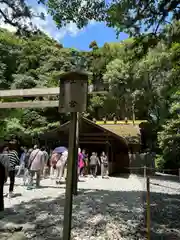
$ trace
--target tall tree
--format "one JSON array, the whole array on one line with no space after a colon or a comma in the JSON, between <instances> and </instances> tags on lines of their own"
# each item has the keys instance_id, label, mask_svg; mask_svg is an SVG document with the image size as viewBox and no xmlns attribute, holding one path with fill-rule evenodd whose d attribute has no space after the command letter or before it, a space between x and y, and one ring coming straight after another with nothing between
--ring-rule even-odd
<instances>
[{"instance_id":1,"label":"tall tree","mask_svg":"<svg viewBox=\"0 0 180 240\"><path fill-rule=\"evenodd\" d=\"M78 28L81 28L87 25L89 21L93 20L100 21L105 21L107 25L116 29L117 33L121 32L121 31L129 33L131 35L136 36L143 32L152 32L154 35L164 28L164 25L180 18L180 4L178 0L163 0L159 1L153 0L148 1L146 0L116 0L111 1L101 0L94 0L88 1L80 0L76 1L72 0L37 0L37 2L46 5L48 11L52 16L58 28L60 28L71 22L76 23ZM27 4L25 0L1 0L0 15L5 24L9 24L17 28L20 32L29 30L32 26L31 21L32 17L37 16L37 15ZM38 16L44 18L44 14L40 13Z\"/></svg>"},{"instance_id":2,"label":"tall tree","mask_svg":"<svg viewBox=\"0 0 180 240\"><path fill-rule=\"evenodd\" d=\"M132 89L131 90L132 84L132 70L131 72L132 67L130 63L126 62L121 59L115 59L107 65L107 70L103 77L104 81L109 83L110 93L114 96L115 96L118 102L119 113L121 118L123 119L129 115L129 110L128 108L130 104L131 106L130 97L131 93Z\"/></svg>"},{"instance_id":3,"label":"tall tree","mask_svg":"<svg viewBox=\"0 0 180 240\"><path fill-rule=\"evenodd\" d=\"M1 0L0 3L0 18L3 23L4 21L4 24L8 24L13 27L16 28L19 33L26 33L33 30L38 30L32 25L31 21L32 17L37 17L44 18L44 14L42 13L35 13L25 0Z\"/></svg>"},{"instance_id":4,"label":"tall tree","mask_svg":"<svg viewBox=\"0 0 180 240\"><path fill-rule=\"evenodd\" d=\"M168 120L166 122L163 126L161 131L158 133L158 137L159 145L162 151L162 155L158 158L158 167L161 169L167 168L166 169L172 168L177 169L180 167L180 103L180 91L177 91L176 93L172 95L172 103L170 108L171 118Z\"/></svg>"},{"instance_id":5,"label":"tall tree","mask_svg":"<svg viewBox=\"0 0 180 240\"><path fill-rule=\"evenodd\" d=\"M168 106L168 99L171 94L172 82L170 79L170 74L172 67L171 56L170 52L164 44L160 43L157 47L153 49L149 49L148 53L135 65L135 71L136 85L142 89L144 97L144 102L146 105L148 112L149 119L159 124L159 121L163 119L162 115L166 116L167 112L166 110Z\"/></svg>"},{"instance_id":6,"label":"tall tree","mask_svg":"<svg viewBox=\"0 0 180 240\"><path fill-rule=\"evenodd\" d=\"M72 0L60 0L62 1L54 0L49 0L47 1L39 1L45 3L49 10L49 12L52 16L58 27L62 27L71 21L76 23L79 28L86 26L90 20L102 21L106 21L107 25L115 28L118 33L122 31L130 34L131 35L139 35L142 31L148 32L152 32L156 34L164 25L173 20L180 20L180 4L178 0L163 0L159 1L155 0L115 0L111 1L99 0L94 0L88 1L80 0L76 1Z\"/></svg>"},{"instance_id":7,"label":"tall tree","mask_svg":"<svg viewBox=\"0 0 180 240\"><path fill-rule=\"evenodd\" d=\"M153 0L124 0L119 0L117 1L113 1L109 8L107 10L107 17L106 19L109 26L116 28L118 32L125 31L134 36L138 35L142 32L151 32L156 35L165 25L173 20L180 20L180 4L178 0L163 0L159 1Z\"/></svg>"}]
</instances>

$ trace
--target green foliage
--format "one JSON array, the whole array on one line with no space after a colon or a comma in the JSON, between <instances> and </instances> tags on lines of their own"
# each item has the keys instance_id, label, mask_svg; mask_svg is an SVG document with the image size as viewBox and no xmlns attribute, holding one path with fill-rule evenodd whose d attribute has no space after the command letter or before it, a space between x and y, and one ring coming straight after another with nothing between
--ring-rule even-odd
<instances>
[{"instance_id":1,"label":"green foliage","mask_svg":"<svg viewBox=\"0 0 180 240\"><path fill-rule=\"evenodd\" d=\"M164 116L165 117L167 113L166 109L168 104L168 99L172 85L170 78L172 66L171 57L171 52L167 49L165 45L160 42L154 49L150 49L146 55L135 65L135 73L136 83L138 86L142 82L142 91L144 94L144 100L147 104L149 112L148 115L154 120L159 124L160 118Z\"/></svg>"},{"instance_id":2,"label":"green foliage","mask_svg":"<svg viewBox=\"0 0 180 240\"><path fill-rule=\"evenodd\" d=\"M5 76L6 66L3 62L0 62L0 89L3 89L6 84L6 80Z\"/></svg>"},{"instance_id":3,"label":"green foliage","mask_svg":"<svg viewBox=\"0 0 180 240\"><path fill-rule=\"evenodd\" d=\"M162 159L161 166L162 164L164 168L174 168L176 169L180 167L180 114L179 109L180 111L179 105L180 95L180 91L177 91L173 97L172 96L173 101L171 105L171 110L172 118L166 122L163 126L162 130L158 133L158 137L159 145L162 150L163 156L162 154Z\"/></svg>"},{"instance_id":4,"label":"green foliage","mask_svg":"<svg viewBox=\"0 0 180 240\"><path fill-rule=\"evenodd\" d=\"M163 170L165 166L165 162L162 155L157 155L155 161L155 167L158 171L162 171Z\"/></svg>"},{"instance_id":5,"label":"green foliage","mask_svg":"<svg viewBox=\"0 0 180 240\"><path fill-rule=\"evenodd\" d=\"M44 133L56 128L60 126L59 122L53 122L55 123L50 123L47 125L43 127L40 127L34 128L30 131L27 131L26 133L31 135L32 137L36 136L35 137L42 135L40 134L44 134Z\"/></svg>"},{"instance_id":6,"label":"green foliage","mask_svg":"<svg viewBox=\"0 0 180 240\"><path fill-rule=\"evenodd\" d=\"M49 11L58 27L62 27L70 22L73 22L77 24L78 28L81 28L87 25L89 21L93 20L100 21L105 21L107 25L116 29L118 33L122 32L126 32L134 36L139 36L141 32L152 32L154 35L160 32L166 24L175 20L179 20L180 16L179 11L179 0L163 0L159 1L153 0L149 1L145 0L138 1L126 0L109 1L99 0L94 0L88 1L80 0L76 1L72 0L63 0L59 1L55 0L49 0L47 1L41 1L48 7Z\"/></svg>"},{"instance_id":7,"label":"green foliage","mask_svg":"<svg viewBox=\"0 0 180 240\"><path fill-rule=\"evenodd\" d=\"M155 35L162 31L167 23L177 21L180 19L179 8L179 0L163 0L159 1L153 0L149 1L145 0L138 1L126 0L109 1L101 0L93 0L89 1L79 0L73 1L75 0L37 0L38 3L44 4L48 10L48 12L52 17L58 28L60 28L72 22L76 24L78 28L82 28L87 25L91 21L105 21L108 26L115 28L118 34L121 32L126 32L133 36L140 36L142 32L150 32ZM46 18L43 13L38 14L34 12L25 0L1 0L0 17L5 23L10 25L18 30L18 33L24 33L28 36L30 36L32 31L35 33L39 33L38 29L32 24L31 20L34 16L42 19Z\"/></svg>"},{"instance_id":8,"label":"green foliage","mask_svg":"<svg viewBox=\"0 0 180 240\"><path fill-rule=\"evenodd\" d=\"M6 131L7 135L14 135L21 136L22 134L25 130L25 129L21 124L21 123L20 119L14 118L9 118L11 119L6 119L5 121L6 127Z\"/></svg>"},{"instance_id":9,"label":"green foliage","mask_svg":"<svg viewBox=\"0 0 180 240\"><path fill-rule=\"evenodd\" d=\"M166 0L158 1L154 0L150 1L145 0L139 1L120 0L116 1L113 1L107 11L107 21L109 26L117 28L119 32L126 31L132 35L139 35L143 31L147 32L151 31L155 34L166 24L173 19L175 20L179 20L179 1L175 0Z\"/></svg>"},{"instance_id":10,"label":"green foliage","mask_svg":"<svg viewBox=\"0 0 180 240\"><path fill-rule=\"evenodd\" d=\"M88 112L91 116L96 118L97 120L100 115L102 116L102 109L104 105L104 96L99 96L97 95L90 98L90 100L88 110Z\"/></svg>"},{"instance_id":11,"label":"green foliage","mask_svg":"<svg viewBox=\"0 0 180 240\"><path fill-rule=\"evenodd\" d=\"M173 119L169 121L163 126L163 130L158 134L159 145L162 150L164 163L163 162L163 167L166 168L174 168L176 169L180 167L180 135L179 131L180 127L180 118L176 118L178 119Z\"/></svg>"},{"instance_id":12,"label":"green foliage","mask_svg":"<svg viewBox=\"0 0 180 240\"><path fill-rule=\"evenodd\" d=\"M90 43L89 47L90 49L97 50L98 48L97 42L95 41L94 41Z\"/></svg>"},{"instance_id":13,"label":"green foliage","mask_svg":"<svg viewBox=\"0 0 180 240\"><path fill-rule=\"evenodd\" d=\"M9 0L11 1L2 0L1 2L3 9L0 9L0 14L3 19L6 23L11 25L15 27L22 27L20 22L24 17L31 18L32 14L30 10L27 6L25 2L26 1L20 0L13 0L15 1ZM9 13L12 11L12 14Z\"/></svg>"},{"instance_id":14,"label":"green foliage","mask_svg":"<svg viewBox=\"0 0 180 240\"><path fill-rule=\"evenodd\" d=\"M24 89L33 88L37 86L38 86L38 84L37 80L32 77L33 76L28 76L24 74L14 74L12 76L13 78L13 82L11 86L12 89Z\"/></svg>"},{"instance_id":15,"label":"green foliage","mask_svg":"<svg viewBox=\"0 0 180 240\"><path fill-rule=\"evenodd\" d=\"M157 164L159 168L168 167L175 167L179 166L179 133L180 95L178 91L180 83L180 44L178 40L179 33L177 21L172 27L168 27L156 38L149 34L141 37L131 38L119 43L105 43L103 47L99 47L95 41L90 43L91 51L79 51L75 49L69 49L65 48L60 44L41 33L28 36L19 36L4 30L0 30L0 89L14 89L38 87L55 87L59 85L59 75L64 72L74 69L79 58L83 59L85 70L90 73L89 83L93 84L94 90L100 91L105 90L109 90L108 94L88 95L88 109L85 115L91 118L95 118L100 121L106 116L108 120L112 120L114 115L123 121L125 117L131 120L135 117L138 120L146 119L153 124L151 138L156 141L156 134L158 130L158 141L160 149ZM0 110L0 134L1 138L11 137L12 134L27 139L40 136L44 132L51 130L68 120L68 115L59 114L57 108L46 108L44 109L14 109ZM37 100L48 100L56 99L56 97L43 97ZM32 98L19 99L20 100L36 100ZM10 102L18 99L9 99ZM151 145L156 145L155 141ZM76 2L78 5L81 1Z\"/></svg>"},{"instance_id":16,"label":"green foliage","mask_svg":"<svg viewBox=\"0 0 180 240\"><path fill-rule=\"evenodd\" d=\"M35 13L27 3L25 0L1 0L0 13L0 15L1 21L15 29L17 30L17 34L23 34L30 35L31 33L31 31L38 32L37 28L34 26L33 25L31 22L32 17L38 17L42 19L44 19L44 14L42 13Z\"/></svg>"},{"instance_id":17,"label":"green foliage","mask_svg":"<svg viewBox=\"0 0 180 240\"><path fill-rule=\"evenodd\" d=\"M76 1L68 0L69 1L64 0L60 1L54 0L47 0L49 1L44 1L46 6L47 6L50 14L52 15L53 19L59 28L60 28L71 22L75 22L77 24L78 28L81 28L87 25L90 20L94 20L95 19L100 21L104 20L105 5L105 1L103 0L96 0L86 1L80 0Z\"/></svg>"},{"instance_id":18,"label":"green foliage","mask_svg":"<svg viewBox=\"0 0 180 240\"><path fill-rule=\"evenodd\" d=\"M72 53L70 49L65 49L56 42L43 34L32 36L28 38L24 37L19 37L14 34L4 30L0 31L0 89L23 89L46 86L51 87L59 85L59 74L65 71L73 68L72 58ZM0 121L1 127L0 132L1 138L5 138L9 137L13 134L18 136L23 135L29 136L42 131L47 131L49 124L61 120L63 121L64 117L59 115L56 108L54 108L49 111L48 109L38 110L34 109L22 110L0 110L1 122ZM25 100L32 100L35 98L25 98ZM10 99L7 101L15 101L17 99Z\"/></svg>"}]
</instances>

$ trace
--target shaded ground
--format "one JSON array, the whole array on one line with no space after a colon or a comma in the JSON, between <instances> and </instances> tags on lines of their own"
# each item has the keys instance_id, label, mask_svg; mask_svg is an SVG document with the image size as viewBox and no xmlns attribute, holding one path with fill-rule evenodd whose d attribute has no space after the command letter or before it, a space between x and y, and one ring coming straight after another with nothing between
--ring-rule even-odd
<instances>
[{"instance_id":1,"label":"shaded ground","mask_svg":"<svg viewBox=\"0 0 180 240\"><path fill-rule=\"evenodd\" d=\"M72 233L72 239L86 240L87 239L100 239L104 240L108 239L119 240L137 240L146 239L145 229L144 231L146 211L144 203L146 195L143 190L144 184L142 178L130 177L129 179L123 178L112 178L108 180L96 179L89 179L79 184L80 191L78 196L74 198ZM64 186L58 188L49 182L52 180L45 180L43 183L44 188L31 191L27 191L21 186L17 187L17 191L22 192L23 196L20 196L6 203L7 207L12 207L17 211L14 214L10 213L0 222L0 229L6 232L9 224L9 229L23 232L26 238L15 238L16 240L23 239L33 239L42 240L47 239L52 240L61 239L62 234L64 195ZM177 183L167 183L164 185L172 188L167 191L167 187L161 186L153 184L159 184L159 180L153 179L151 187L151 204L152 226L152 239L163 239L167 240L180 239L180 210L179 206L180 200L179 189ZM3 239L1 234L0 239ZM12 236L8 239L13 239Z\"/></svg>"}]
</instances>

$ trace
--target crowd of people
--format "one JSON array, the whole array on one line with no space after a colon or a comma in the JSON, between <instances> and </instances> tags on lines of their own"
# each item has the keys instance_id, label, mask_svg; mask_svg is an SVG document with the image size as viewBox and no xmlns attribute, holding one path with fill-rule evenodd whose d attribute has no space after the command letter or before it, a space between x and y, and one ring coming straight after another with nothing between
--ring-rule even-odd
<instances>
[{"instance_id":1,"label":"crowd of people","mask_svg":"<svg viewBox=\"0 0 180 240\"><path fill-rule=\"evenodd\" d=\"M15 178L22 176L23 183L29 191L34 188L33 181L35 175L36 177L36 183L35 187L39 189L41 179L49 177L55 180L56 184L60 184L63 178L66 179L67 166L68 156L68 150L66 149L62 152L58 152L51 150L47 151L45 147L40 148L37 144L32 148L28 149L27 147L21 147L19 152L17 147L17 143L13 141L8 143L8 146L3 146L0 150L0 212L4 210L4 196L3 189L8 177L10 182L9 186L9 190L8 197L10 198L14 196L14 188ZM86 176L89 174L91 174L93 178L97 176L98 169L100 169L102 178L108 177L108 158L104 152L101 153L100 157L98 157L98 154L94 152L89 156L83 148L82 152L80 148L78 150L78 157L77 161L78 165L78 180L80 176Z\"/></svg>"}]
</instances>

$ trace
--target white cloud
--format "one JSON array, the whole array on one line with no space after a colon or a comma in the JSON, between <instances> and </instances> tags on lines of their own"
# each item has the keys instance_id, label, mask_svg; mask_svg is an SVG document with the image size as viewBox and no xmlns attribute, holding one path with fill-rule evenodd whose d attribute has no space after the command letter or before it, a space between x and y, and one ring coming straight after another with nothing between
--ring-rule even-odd
<instances>
[{"instance_id":1,"label":"white cloud","mask_svg":"<svg viewBox=\"0 0 180 240\"><path fill-rule=\"evenodd\" d=\"M64 27L60 29L57 28L55 24L50 15L48 15L47 11L44 6L39 6L36 11L38 13L43 13L45 17L45 20L40 19L38 18L34 18L33 20L33 24L34 24L41 30L47 34L51 37L57 40L61 40L62 39L67 35L74 37L81 32L85 30L84 28L82 29L78 29L75 23L72 22L68 24ZM88 24L93 25L97 23L93 20Z\"/></svg>"},{"instance_id":2,"label":"white cloud","mask_svg":"<svg viewBox=\"0 0 180 240\"><path fill-rule=\"evenodd\" d=\"M76 25L77 24L71 23L67 25L67 26L60 29L57 28L53 20L52 21L52 17L48 15L47 10L42 6L38 6L37 10L36 8L36 13L43 13L45 17L45 20L43 20L39 18L33 18L32 20L33 24L37 26L40 30L44 32L51 37L57 40L60 40L67 35L76 36L81 30L78 29Z\"/></svg>"},{"instance_id":3,"label":"white cloud","mask_svg":"<svg viewBox=\"0 0 180 240\"><path fill-rule=\"evenodd\" d=\"M79 33L85 30L83 29L79 30L74 22L70 23L66 26L60 29L57 28L55 24L50 15L49 16L45 7L41 5L39 5L35 8L32 7L32 11L37 14L43 13L45 17L45 20L41 19L37 17L34 17L32 20L33 25L37 26L37 28L56 40L60 40L64 38L67 35L74 37ZM8 24L4 24L3 19L0 19L0 27L8 29L10 31L16 31L16 28L15 28ZM0 8L2 9L4 8L5 10L6 6L1 4L0 3ZM94 25L96 21L92 21L91 20L90 25ZM8 14L11 14L11 10L9 8L8 10ZM25 20L28 24L28 21L23 19L24 22Z\"/></svg>"}]
</instances>

